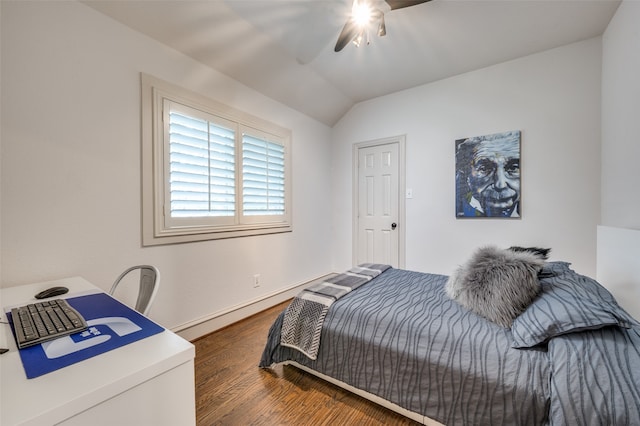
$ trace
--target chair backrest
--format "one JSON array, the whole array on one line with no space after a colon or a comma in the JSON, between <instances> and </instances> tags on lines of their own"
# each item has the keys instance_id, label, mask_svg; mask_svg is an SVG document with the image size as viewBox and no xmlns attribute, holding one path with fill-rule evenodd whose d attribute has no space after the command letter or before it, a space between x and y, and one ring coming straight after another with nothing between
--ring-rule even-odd
<instances>
[{"instance_id":1,"label":"chair backrest","mask_svg":"<svg viewBox=\"0 0 640 426\"><path fill-rule=\"evenodd\" d=\"M133 271L139 270L140 274L139 287L137 299L135 306L135 310L147 316L159 287L160 279L160 272L156 267L149 265L138 265L129 268L119 275L113 284L108 294L114 295L116 289L124 277Z\"/></svg>"}]
</instances>

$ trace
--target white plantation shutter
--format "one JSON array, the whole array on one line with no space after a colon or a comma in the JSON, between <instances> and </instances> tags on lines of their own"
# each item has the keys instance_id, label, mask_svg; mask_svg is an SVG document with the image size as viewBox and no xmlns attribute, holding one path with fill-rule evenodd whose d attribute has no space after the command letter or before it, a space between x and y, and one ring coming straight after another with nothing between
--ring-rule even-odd
<instances>
[{"instance_id":1,"label":"white plantation shutter","mask_svg":"<svg viewBox=\"0 0 640 426\"><path fill-rule=\"evenodd\" d=\"M281 142L271 141L264 136L256 136L244 132L242 136L243 216L254 216L265 215L269 216L278 215L283 215L285 211L285 147Z\"/></svg>"},{"instance_id":2,"label":"white plantation shutter","mask_svg":"<svg viewBox=\"0 0 640 426\"><path fill-rule=\"evenodd\" d=\"M235 216L235 129L212 121L213 117L198 118L204 114L195 110L191 111L186 107L169 103L169 167L170 217L175 218Z\"/></svg>"},{"instance_id":3,"label":"white plantation shutter","mask_svg":"<svg viewBox=\"0 0 640 426\"><path fill-rule=\"evenodd\" d=\"M291 170L291 131L287 129L142 73L142 164L143 246L269 234L292 231Z\"/></svg>"}]
</instances>

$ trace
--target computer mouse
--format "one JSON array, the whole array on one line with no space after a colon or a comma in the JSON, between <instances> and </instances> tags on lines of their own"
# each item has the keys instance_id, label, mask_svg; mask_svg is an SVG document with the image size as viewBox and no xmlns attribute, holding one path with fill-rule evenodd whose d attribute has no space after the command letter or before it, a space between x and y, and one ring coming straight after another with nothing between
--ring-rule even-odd
<instances>
[{"instance_id":1,"label":"computer mouse","mask_svg":"<svg viewBox=\"0 0 640 426\"><path fill-rule=\"evenodd\" d=\"M70 290L66 287L60 286L55 286L57 287L52 287L44 290L37 294L35 296L36 299L41 299L48 298L65 294Z\"/></svg>"}]
</instances>

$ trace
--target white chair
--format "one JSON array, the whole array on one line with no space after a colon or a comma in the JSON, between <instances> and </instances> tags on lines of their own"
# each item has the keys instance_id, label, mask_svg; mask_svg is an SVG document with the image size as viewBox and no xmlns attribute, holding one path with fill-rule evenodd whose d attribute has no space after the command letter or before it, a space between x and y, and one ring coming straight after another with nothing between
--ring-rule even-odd
<instances>
[{"instance_id":1,"label":"white chair","mask_svg":"<svg viewBox=\"0 0 640 426\"><path fill-rule=\"evenodd\" d=\"M139 287L135 306L135 310L146 316L149 312L154 299L159 287L160 279L160 272L156 267L149 265L139 265L128 268L117 278L108 293L113 296L115 293L116 289L125 276L126 276L133 271L139 270L140 274Z\"/></svg>"}]
</instances>

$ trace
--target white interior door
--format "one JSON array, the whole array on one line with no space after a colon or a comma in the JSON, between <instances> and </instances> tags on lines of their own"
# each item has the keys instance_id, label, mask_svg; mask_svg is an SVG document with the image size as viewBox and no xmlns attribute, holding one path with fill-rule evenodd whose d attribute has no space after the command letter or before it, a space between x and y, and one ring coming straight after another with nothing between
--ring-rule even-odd
<instances>
[{"instance_id":1,"label":"white interior door","mask_svg":"<svg viewBox=\"0 0 640 426\"><path fill-rule=\"evenodd\" d=\"M356 228L355 251L356 264L365 263L377 263L388 264L394 267L403 267L400 254L401 228L400 218L401 206L401 185L399 161L400 141L397 139L384 142L357 146L357 182L355 194L357 205L355 223Z\"/></svg>"}]
</instances>

